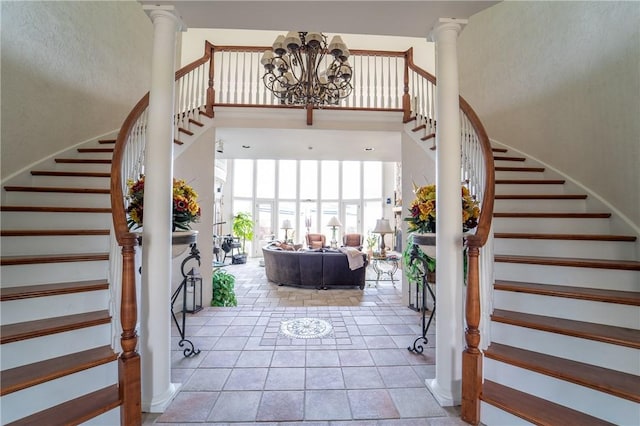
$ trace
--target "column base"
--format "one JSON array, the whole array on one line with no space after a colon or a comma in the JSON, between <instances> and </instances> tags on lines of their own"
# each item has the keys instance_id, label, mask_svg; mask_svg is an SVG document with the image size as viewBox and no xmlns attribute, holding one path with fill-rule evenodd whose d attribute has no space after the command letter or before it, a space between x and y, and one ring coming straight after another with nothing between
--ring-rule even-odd
<instances>
[{"instance_id":1,"label":"column base","mask_svg":"<svg viewBox=\"0 0 640 426\"><path fill-rule=\"evenodd\" d=\"M461 395L454 395L453 393L444 391L440 386L435 378L433 379L426 379L425 384L430 392L434 397L441 407L445 407L452 406L456 406L461 404Z\"/></svg>"},{"instance_id":2,"label":"column base","mask_svg":"<svg viewBox=\"0 0 640 426\"><path fill-rule=\"evenodd\" d=\"M150 413L163 413L178 393L181 387L181 383L170 383L168 389L162 394L154 398L150 401L142 401L142 411Z\"/></svg>"}]
</instances>

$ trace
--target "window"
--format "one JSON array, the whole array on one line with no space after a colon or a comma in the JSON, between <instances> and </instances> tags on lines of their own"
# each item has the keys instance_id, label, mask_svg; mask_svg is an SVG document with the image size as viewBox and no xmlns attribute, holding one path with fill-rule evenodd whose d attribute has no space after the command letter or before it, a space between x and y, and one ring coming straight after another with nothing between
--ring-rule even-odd
<instances>
[{"instance_id":1,"label":"window","mask_svg":"<svg viewBox=\"0 0 640 426\"><path fill-rule=\"evenodd\" d=\"M256 182L256 196L259 198L275 198L275 160L257 160L256 169L256 173L257 177Z\"/></svg>"},{"instance_id":2,"label":"window","mask_svg":"<svg viewBox=\"0 0 640 426\"><path fill-rule=\"evenodd\" d=\"M344 161L343 164L342 189L342 199L359 199L361 195L360 188L360 175L361 167L360 169L361 162L357 161Z\"/></svg>"},{"instance_id":3,"label":"window","mask_svg":"<svg viewBox=\"0 0 640 426\"><path fill-rule=\"evenodd\" d=\"M279 160L279 191L278 195L280 199L297 199L297 172L296 174L297 167L296 160Z\"/></svg>"},{"instance_id":4,"label":"window","mask_svg":"<svg viewBox=\"0 0 640 426\"><path fill-rule=\"evenodd\" d=\"M318 162L314 160L304 160L300 162L300 173L301 177L300 188L300 199L306 199L315 200L318 196Z\"/></svg>"},{"instance_id":5,"label":"window","mask_svg":"<svg viewBox=\"0 0 640 426\"><path fill-rule=\"evenodd\" d=\"M337 200L339 197L339 184L340 180L339 169L340 169L338 161L321 161L321 199L333 199Z\"/></svg>"},{"instance_id":6,"label":"window","mask_svg":"<svg viewBox=\"0 0 640 426\"><path fill-rule=\"evenodd\" d=\"M234 197L253 197L253 160L248 160L240 159L238 160L234 160L233 165L233 193Z\"/></svg>"}]
</instances>

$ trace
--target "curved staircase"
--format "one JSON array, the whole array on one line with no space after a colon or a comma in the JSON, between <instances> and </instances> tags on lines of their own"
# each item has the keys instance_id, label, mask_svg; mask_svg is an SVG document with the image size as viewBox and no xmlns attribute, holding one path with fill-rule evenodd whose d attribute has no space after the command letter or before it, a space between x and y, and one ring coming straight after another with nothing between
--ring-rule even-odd
<instances>
[{"instance_id":1,"label":"curved staircase","mask_svg":"<svg viewBox=\"0 0 640 426\"><path fill-rule=\"evenodd\" d=\"M85 422L108 425L120 423L118 410L121 400L117 379L117 356L112 346L111 296L109 285L109 261L111 214L109 195L110 159L114 140L100 140L75 149L52 161L44 161L42 169L34 170L19 185L5 186L2 195L1 220L2 256L0 260L2 279L0 294L2 312L1 339L2 363L0 400L2 424L12 425L77 424Z\"/></svg>"}]
</instances>

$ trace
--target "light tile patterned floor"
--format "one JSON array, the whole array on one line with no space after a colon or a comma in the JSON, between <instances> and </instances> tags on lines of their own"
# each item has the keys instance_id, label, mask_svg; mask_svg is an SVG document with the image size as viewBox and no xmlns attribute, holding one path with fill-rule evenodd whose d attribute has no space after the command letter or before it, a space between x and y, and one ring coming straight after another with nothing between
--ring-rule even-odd
<instances>
[{"instance_id":1,"label":"light tile patterned floor","mask_svg":"<svg viewBox=\"0 0 640 426\"><path fill-rule=\"evenodd\" d=\"M397 289L388 281L377 283L369 280L367 288L321 290L286 287L268 283L263 269L253 259L245 265L230 265L225 268L236 277L237 308L208 308L187 318L187 336L202 353L186 359L178 346L179 334L174 330L172 358L172 381L182 384L180 392L164 414L145 414L144 425L195 424L258 424L265 425L288 424L329 425L465 425L459 418L459 408L441 408L424 385L424 380L435 376L435 337L432 327L423 355L406 350L421 333L421 316L401 303L402 286L400 270L395 274ZM331 335L318 339L291 338L279 332L280 321L303 317L326 319L334 328ZM369 278L376 278L369 270Z\"/></svg>"}]
</instances>

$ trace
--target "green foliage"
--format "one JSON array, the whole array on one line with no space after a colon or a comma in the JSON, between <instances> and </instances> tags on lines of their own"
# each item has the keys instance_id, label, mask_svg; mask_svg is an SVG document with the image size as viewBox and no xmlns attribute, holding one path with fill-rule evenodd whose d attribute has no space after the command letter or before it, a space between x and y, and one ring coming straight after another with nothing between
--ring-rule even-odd
<instances>
[{"instance_id":1,"label":"green foliage","mask_svg":"<svg viewBox=\"0 0 640 426\"><path fill-rule=\"evenodd\" d=\"M408 280L412 283L422 284L422 278L426 271L424 271L424 262L426 262L428 272L434 272L436 268L436 259L432 258L425 254L423 250L421 250L419 246L415 246L417 256L412 263L411 260L411 255L414 248L411 237L408 241L406 246L403 251L402 256L403 268Z\"/></svg>"},{"instance_id":2,"label":"green foliage","mask_svg":"<svg viewBox=\"0 0 640 426\"><path fill-rule=\"evenodd\" d=\"M212 279L213 297L211 302L211 306L224 307L237 306L237 301L234 290L235 282L235 276L234 276L219 268L213 271Z\"/></svg>"},{"instance_id":3,"label":"green foliage","mask_svg":"<svg viewBox=\"0 0 640 426\"><path fill-rule=\"evenodd\" d=\"M246 253L245 248L245 243L247 239L252 240L253 238L253 229L254 225L250 213L246 212L239 212L234 216L232 228L235 236L242 239L242 247L243 253Z\"/></svg>"}]
</instances>

